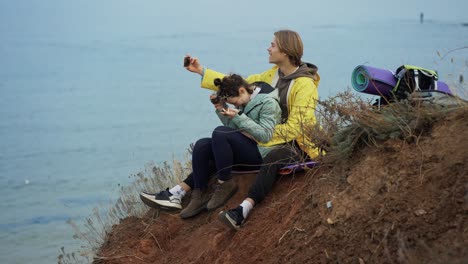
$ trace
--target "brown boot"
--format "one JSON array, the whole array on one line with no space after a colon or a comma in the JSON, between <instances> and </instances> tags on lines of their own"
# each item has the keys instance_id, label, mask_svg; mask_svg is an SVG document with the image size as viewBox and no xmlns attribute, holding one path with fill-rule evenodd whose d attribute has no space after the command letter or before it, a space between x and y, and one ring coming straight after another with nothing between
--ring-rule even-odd
<instances>
[{"instance_id":1,"label":"brown boot","mask_svg":"<svg viewBox=\"0 0 468 264\"><path fill-rule=\"evenodd\" d=\"M238 188L237 184L232 180L229 180L222 183L217 183L217 185L212 197L211 198L206 207L208 211L213 210L221 206L229 200L236 192Z\"/></svg>"},{"instance_id":2,"label":"brown boot","mask_svg":"<svg viewBox=\"0 0 468 264\"><path fill-rule=\"evenodd\" d=\"M196 215L206 208L206 205L209 199L209 197L206 192L203 192L199 189L195 189L192 191L190 203L181 211L180 216L182 218L187 218L192 217Z\"/></svg>"}]
</instances>

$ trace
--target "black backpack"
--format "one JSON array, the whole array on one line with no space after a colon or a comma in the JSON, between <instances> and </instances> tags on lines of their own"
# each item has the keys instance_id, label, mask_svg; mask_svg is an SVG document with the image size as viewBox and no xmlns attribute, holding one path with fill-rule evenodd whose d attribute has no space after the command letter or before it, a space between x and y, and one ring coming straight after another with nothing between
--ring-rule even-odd
<instances>
[{"instance_id":1,"label":"black backpack","mask_svg":"<svg viewBox=\"0 0 468 264\"><path fill-rule=\"evenodd\" d=\"M386 98L392 100L390 101L395 101L407 99L409 95L416 91L422 91L437 90L438 73L433 70L429 70L421 67L409 65L402 65L396 70L395 77L397 79L397 83L392 90L392 94L393 98Z\"/></svg>"},{"instance_id":2,"label":"black backpack","mask_svg":"<svg viewBox=\"0 0 468 264\"><path fill-rule=\"evenodd\" d=\"M252 83L252 85L256 86L261 88L260 94L267 94L275 90L276 89L269 84L265 82L259 81L256 82Z\"/></svg>"}]
</instances>

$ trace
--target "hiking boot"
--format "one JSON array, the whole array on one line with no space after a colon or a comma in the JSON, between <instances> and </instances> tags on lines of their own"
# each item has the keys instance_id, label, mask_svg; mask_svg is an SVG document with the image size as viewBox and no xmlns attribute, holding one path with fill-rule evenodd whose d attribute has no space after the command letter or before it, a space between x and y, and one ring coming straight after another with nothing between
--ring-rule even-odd
<instances>
[{"instance_id":1,"label":"hiking boot","mask_svg":"<svg viewBox=\"0 0 468 264\"><path fill-rule=\"evenodd\" d=\"M234 181L233 180L229 180L222 183L217 183L215 186L215 190L212 197L211 198L207 205L207 210L213 210L221 206L235 194L238 189L238 187Z\"/></svg>"},{"instance_id":2,"label":"hiking boot","mask_svg":"<svg viewBox=\"0 0 468 264\"><path fill-rule=\"evenodd\" d=\"M169 192L168 188L165 190L155 194L153 193L141 192L140 195L140 199L147 205L153 208L169 210L178 210L182 209L181 201L183 196L179 195L175 195Z\"/></svg>"},{"instance_id":3,"label":"hiking boot","mask_svg":"<svg viewBox=\"0 0 468 264\"><path fill-rule=\"evenodd\" d=\"M218 216L219 220L230 228L234 230L239 230L244 222L243 212L243 208L242 206L238 206L237 208L229 210L230 211L221 211Z\"/></svg>"},{"instance_id":4,"label":"hiking boot","mask_svg":"<svg viewBox=\"0 0 468 264\"><path fill-rule=\"evenodd\" d=\"M190 203L181 211L180 216L182 218L187 218L192 217L196 215L206 208L206 205L209 199L209 197L206 192L203 192L199 189L195 189L192 191Z\"/></svg>"}]
</instances>

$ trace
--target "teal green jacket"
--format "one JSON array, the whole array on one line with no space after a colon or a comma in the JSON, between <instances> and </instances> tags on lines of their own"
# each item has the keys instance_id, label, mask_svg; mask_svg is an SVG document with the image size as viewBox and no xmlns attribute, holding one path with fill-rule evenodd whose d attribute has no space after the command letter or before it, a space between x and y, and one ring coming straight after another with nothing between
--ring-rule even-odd
<instances>
[{"instance_id":1,"label":"teal green jacket","mask_svg":"<svg viewBox=\"0 0 468 264\"><path fill-rule=\"evenodd\" d=\"M243 113L236 115L232 118L222 115L217 109L216 112L221 121L224 125L248 134L258 143L265 143L271 140L275 126L280 122L281 116L281 111L278 98L277 93L273 92L268 94L257 94L248 104L238 109ZM261 154L263 158L271 149L270 147L263 147L259 146L260 155Z\"/></svg>"},{"instance_id":2,"label":"teal green jacket","mask_svg":"<svg viewBox=\"0 0 468 264\"><path fill-rule=\"evenodd\" d=\"M310 158L316 158L319 154L319 150L312 141L310 137L310 131L316 123L315 110L317 106L318 96L318 86L320 81L320 77L318 74L312 79L305 77L301 77L294 79L294 83L288 93L287 101L288 111L288 119L284 124L279 123L275 128L272 139L268 142L258 144L267 147L271 147L290 142L295 140L301 149L307 153ZM216 91L219 89L214 84L214 79L218 78L222 79L225 75L210 69L206 67L202 80L201 87ZM245 79L250 83L261 81L271 84L278 71L278 66L275 66L263 73L251 75Z\"/></svg>"}]
</instances>

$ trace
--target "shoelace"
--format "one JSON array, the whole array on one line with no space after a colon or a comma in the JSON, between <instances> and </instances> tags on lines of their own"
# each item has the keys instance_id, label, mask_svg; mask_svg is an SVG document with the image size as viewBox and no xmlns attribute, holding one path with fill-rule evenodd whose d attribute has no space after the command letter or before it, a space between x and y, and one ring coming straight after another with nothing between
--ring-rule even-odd
<instances>
[{"instance_id":1,"label":"shoelace","mask_svg":"<svg viewBox=\"0 0 468 264\"><path fill-rule=\"evenodd\" d=\"M213 183L213 187L212 187L214 191L221 187L222 184L218 182L217 181L214 185Z\"/></svg>"}]
</instances>

